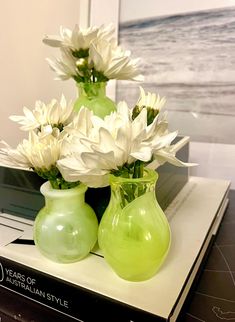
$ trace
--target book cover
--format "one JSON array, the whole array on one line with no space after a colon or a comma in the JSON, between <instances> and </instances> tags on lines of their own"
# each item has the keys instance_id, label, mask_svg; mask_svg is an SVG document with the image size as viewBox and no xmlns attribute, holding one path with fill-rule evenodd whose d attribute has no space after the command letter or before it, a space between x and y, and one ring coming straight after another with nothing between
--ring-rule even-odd
<instances>
[{"instance_id":1,"label":"book cover","mask_svg":"<svg viewBox=\"0 0 235 322\"><path fill-rule=\"evenodd\" d=\"M28 299L14 292L8 290L4 288L0 288L0 322L17 322L15 321L23 322L72 322L76 320L70 318L36 302Z\"/></svg>"},{"instance_id":2,"label":"book cover","mask_svg":"<svg viewBox=\"0 0 235 322\"><path fill-rule=\"evenodd\" d=\"M99 293L92 292L92 291L83 287L69 283L65 281L18 263L0 256L0 285L7 290L15 292L55 310L58 312L62 313L66 316L72 318L76 321L94 321L95 318L99 321L110 321L117 322L121 321L126 322L139 322L144 321L148 322L157 321L166 321L160 317L159 318L136 308L107 297Z\"/></svg>"}]
</instances>

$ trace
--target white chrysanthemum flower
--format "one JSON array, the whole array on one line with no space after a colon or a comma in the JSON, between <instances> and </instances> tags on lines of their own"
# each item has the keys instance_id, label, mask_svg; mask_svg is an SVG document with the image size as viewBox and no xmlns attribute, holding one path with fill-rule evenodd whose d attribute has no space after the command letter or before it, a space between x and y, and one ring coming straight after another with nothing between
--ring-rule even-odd
<instances>
[{"instance_id":1,"label":"white chrysanthemum flower","mask_svg":"<svg viewBox=\"0 0 235 322\"><path fill-rule=\"evenodd\" d=\"M182 166L186 165L175 157L169 148L172 141L176 136L178 132L169 133L166 119L159 120L157 116L150 125L147 125L147 110L145 107L136 118L132 121L131 111L125 102L118 103L117 112L114 112L102 119L89 112L86 112L86 108L82 108L79 113L78 121L74 123L74 127L71 125L66 128L71 135L63 141L62 153L65 157L60 159L56 164L66 181L70 182L81 181L91 187L108 186L108 174L114 170L118 170L126 165L130 165L137 160L147 163L151 161L153 157L161 161L165 156L165 161ZM81 121L81 115L86 115L84 121L88 125L83 125L82 131L78 125Z\"/></svg>"},{"instance_id":2,"label":"white chrysanthemum flower","mask_svg":"<svg viewBox=\"0 0 235 322\"><path fill-rule=\"evenodd\" d=\"M56 72L57 76L55 79L64 80L72 78L77 82L103 82L112 79L133 80L142 81L143 77L138 70L139 59L130 59L130 52L122 50L117 44L117 41L114 37L114 28L112 24L106 26L102 24L101 28L93 27L82 29L77 24L73 30L61 27L60 30L60 36L46 36L43 40L44 43L53 47L57 47L60 49L62 57L61 58L47 59L48 62L52 70Z\"/></svg>"},{"instance_id":3,"label":"white chrysanthemum flower","mask_svg":"<svg viewBox=\"0 0 235 322\"><path fill-rule=\"evenodd\" d=\"M81 108L81 109L73 118L71 123L64 127L64 129L68 134L73 135L79 133L80 136L84 136L85 137L89 136L89 134L93 127L92 118L94 115L93 111L87 108Z\"/></svg>"},{"instance_id":4,"label":"white chrysanthemum flower","mask_svg":"<svg viewBox=\"0 0 235 322\"><path fill-rule=\"evenodd\" d=\"M95 26L87 28L81 28L77 25L71 30L62 26L60 28L60 36L55 35L51 36L47 35L43 40L44 43L48 45L53 47L68 48L74 51L78 51L82 49L84 50L89 48L91 42L97 39L106 39L108 42L112 39L114 31L113 25L111 24L107 26L103 25L99 28Z\"/></svg>"},{"instance_id":5,"label":"white chrysanthemum flower","mask_svg":"<svg viewBox=\"0 0 235 322\"><path fill-rule=\"evenodd\" d=\"M12 149L8 144L2 141L4 147L0 149L0 159L2 163L8 165L6 166L18 167L26 169L31 169L45 171L49 171L51 168L56 166L56 161L60 158L61 154L61 147L63 139L65 134L60 132L57 128L50 131L49 132L47 128L44 132L44 130L38 135L34 132L30 132L28 140L24 139L17 147L16 149Z\"/></svg>"},{"instance_id":6,"label":"white chrysanthemum flower","mask_svg":"<svg viewBox=\"0 0 235 322\"><path fill-rule=\"evenodd\" d=\"M103 39L99 40L101 41L96 41L91 44L89 51L89 63L93 65L96 71L100 72L104 75L109 79L130 80L142 81L143 77L140 73L138 66L139 62L139 59L130 59L130 52L122 50L119 46L115 46L111 43Z\"/></svg>"},{"instance_id":7,"label":"white chrysanthemum flower","mask_svg":"<svg viewBox=\"0 0 235 322\"><path fill-rule=\"evenodd\" d=\"M20 145L15 149L14 149L4 141L2 140L1 139L0 144L4 147L0 148L0 160L1 164L9 167L26 169L30 169L31 165L31 164L26 156L19 151L18 148ZM23 141L21 145L23 145L25 141Z\"/></svg>"},{"instance_id":8,"label":"white chrysanthemum flower","mask_svg":"<svg viewBox=\"0 0 235 322\"><path fill-rule=\"evenodd\" d=\"M56 35L46 35L44 39L43 40L44 43L52 47L67 47L73 50L86 49L88 48L91 41L97 37L98 29L97 27L91 27L87 29L83 29L78 27L76 24L73 30L71 30L62 26L60 28L60 36Z\"/></svg>"},{"instance_id":9,"label":"white chrysanthemum flower","mask_svg":"<svg viewBox=\"0 0 235 322\"><path fill-rule=\"evenodd\" d=\"M61 48L61 58L56 58L52 59L46 58L47 63L48 62L51 69L56 72L57 76L56 78L55 76L55 80L68 80L68 79L76 77L78 75L82 76L77 68L77 58L73 56L71 52L66 48Z\"/></svg>"},{"instance_id":10,"label":"white chrysanthemum flower","mask_svg":"<svg viewBox=\"0 0 235 322\"><path fill-rule=\"evenodd\" d=\"M35 107L32 111L25 107L23 108L24 116L15 116L17 115L10 116L10 119L22 125L21 129L27 131L31 131L35 129L42 127L40 126L50 125L53 127L63 128L63 127L71 122L73 115L73 105L72 101L67 103L64 95L62 95L60 101L54 99L47 105L40 101L35 102Z\"/></svg>"},{"instance_id":11,"label":"white chrysanthemum flower","mask_svg":"<svg viewBox=\"0 0 235 322\"><path fill-rule=\"evenodd\" d=\"M162 98L158 95L154 93L149 92L145 93L144 89L140 86L140 96L136 104L137 106L141 108L142 107L150 108L158 111L159 112L165 104L166 103L166 99L164 97Z\"/></svg>"}]
</instances>

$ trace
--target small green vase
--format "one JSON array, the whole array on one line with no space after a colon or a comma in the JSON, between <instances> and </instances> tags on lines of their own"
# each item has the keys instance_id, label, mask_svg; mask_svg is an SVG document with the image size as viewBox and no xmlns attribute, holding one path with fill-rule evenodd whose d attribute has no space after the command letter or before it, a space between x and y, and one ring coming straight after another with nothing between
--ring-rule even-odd
<instances>
[{"instance_id":1,"label":"small green vase","mask_svg":"<svg viewBox=\"0 0 235 322\"><path fill-rule=\"evenodd\" d=\"M34 237L35 245L44 256L56 262L63 263L69 263L78 261L87 256L94 246L97 240L98 222L95 214L93 210L84 200L87 187L82 184L79 185L74 188L62 190L52 188L50 182L46 182L41 186L40 190L45 199L45 205L39 212L36 217L34 225Z\"/></svg>"},{"instance_id":2,"label":"small green vase","mask_svg":"<svg viewBox=\"0 0 235 322\"><path fill-rule=\"evenodd\" d=\"M102 118L103 118L107 115L116 110L116 105L111 99L106 96L106 87L107 83L105 82L98 82L96 83L77 83L78 91L78 95L79 95L76 101L75 100L74 109L75 111L79 111L82 106L84 106L88 108L94 112L94 114Z\"/></svg>"},{"instance_id":3,"label":"small green vase","mask_svg":"<svg viewBox=\"0 0 235 322\"><path fill-rule=\"evenodd\" d=\"M155 186L158 176L156 172L149 169L145 169L145 174L143 178L132 179L119 177L110 174L111 196L109 204L100 222L98 233L98 242L105 259L116 273L123 279L131 281L141 281L146 280L154 276L166 257L170 246L171 237L169 224L164 213L157 202L155 194Z\"/></svg>"}]
</instances>

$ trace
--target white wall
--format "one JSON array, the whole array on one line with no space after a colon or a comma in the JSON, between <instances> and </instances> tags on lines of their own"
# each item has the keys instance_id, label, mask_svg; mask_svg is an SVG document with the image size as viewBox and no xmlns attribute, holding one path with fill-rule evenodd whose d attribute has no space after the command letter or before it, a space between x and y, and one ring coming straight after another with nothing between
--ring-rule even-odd
<instances>
[{"instance_id":1,"label":"white wall","mask_svg":"<svg viewBox=\"0 0 235 322\"><path fill-rule=\"evenodd\" d=\"M95 26L93 25L99 26L103 24L109 25L108 24L112 23L115 29L116 33L116 37L118 37L119 14L119 7L120 1L118 0L90 0L90 11L89 22L91 26ZM107 95L112 99L115 101L116 97L116 81L114 80L110 80L107 85ZM81 1L85 1L87 0L83 0Z\"/></svg>"},{"instance_id":2,"label":"white wall","mask_svg":"<svg viewBox=\"0 0 235 322\"><path fill-rule=\"evenodd\" d=\"M1 44L0 65L0 109L1 115L0 138L15 146L25 134L18 129L18 125L8 119L9 115L16 114L21 116L23 105L33 109L36 100L40 100L48 102L53 98L60 98L62 91L67 98L76 98L76 89L74 81L54 81L55 73L49 69L48 63L45 60L46 57L56 56L57 49L51 48L42 43L42 39L45 34L58 34L60 25L72 28L77 23L79 23L79 17L87 1L82 0L42 0L38 1L26 0L9 0L5 1L1 1L0 20L0 40ZM79 9L80 1L83 3L83 8Z\"/></svg>"},{"instance_id":3,"label":"white wall","mask_svg":"<svg viewBox=\"0 0 235 322\"><path fill-rule=\"evenodd\" d=\"M221 179L225 179L231 181L231 189L235 189L235 145L225 144L212 143L202 142L190 142L190 161L197 163L199 165L190 169L190 174L196 176L212 178Z\"/></svg>"}]
</instances>

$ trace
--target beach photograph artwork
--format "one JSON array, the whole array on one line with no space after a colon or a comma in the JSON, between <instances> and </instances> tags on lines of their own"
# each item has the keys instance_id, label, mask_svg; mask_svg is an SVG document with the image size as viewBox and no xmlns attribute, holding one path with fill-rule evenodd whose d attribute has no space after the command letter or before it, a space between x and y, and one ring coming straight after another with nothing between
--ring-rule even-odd
<instances>
[{"instance_id":1,"label":"beach photograph artwork","mask_svg":"<svg viewBox=\"0 0 235 322\"><path fill-rule=\"evenodd\" d=\"M131 49L132 56L141 58L141 71L145 78L143 83L128 81L118 81L116 91L117 101L125 99L131 107L139 98L139 84L147 91L158 93L166 98L167 102L165 108L168 112L168 118L172 129L180 129L181 135L189 135L192 141L234 144L235 140L234 126L235 122L235 6L224 7L157 15L143 18L130 16L130 21L127 16L124 20L120 19L119 30L119 44L127 49ZM125 6L129 0L121 0L121 15L125 10ZM148 1L154 3L150 0L145 0L145 6L148 7Z\"/></svg>"}]
</instances>

